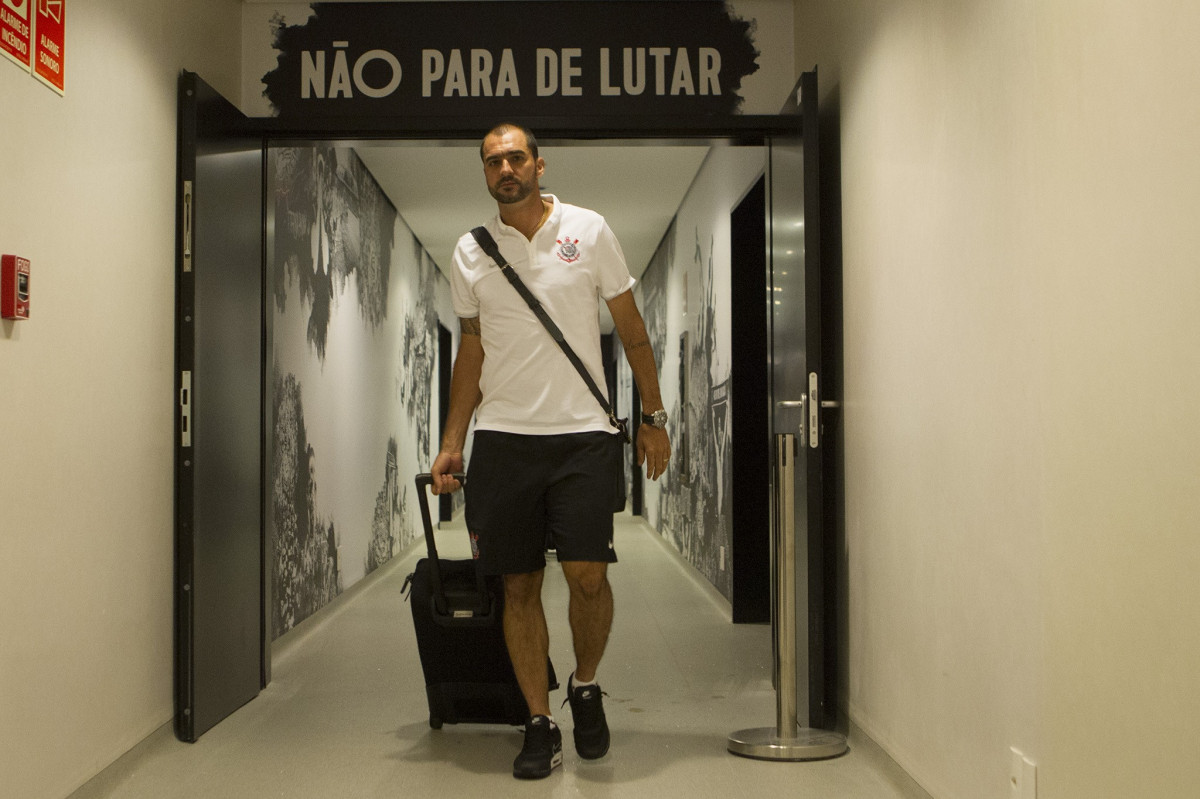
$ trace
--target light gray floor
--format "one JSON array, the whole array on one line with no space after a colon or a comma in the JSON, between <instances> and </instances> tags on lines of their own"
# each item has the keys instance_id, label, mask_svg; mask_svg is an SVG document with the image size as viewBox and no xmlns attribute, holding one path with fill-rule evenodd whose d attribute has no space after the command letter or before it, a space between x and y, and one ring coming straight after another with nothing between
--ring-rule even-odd
<instances>
[{"instance_id":1,"label":"light gray floor","mask_svg":"<svg viewBox=\"0 0 1200 799\"><path fill-rule=\"evenodd\" d=\"M849 753L835 760L801 763L765 762L734 756L726 752L726 736L737 729L775 725L769 627L730 624L728 605L643 524L626 514L618 517L616 543L621 562L609 570L617 604L613 634L599 675L612 734L612 751L600 761L583 762L572 751L569 708L555 713L564 730L565 764L546 780L528 783L511 778L511 763L522 743L518 728L481 725L451 725L431 731L410 611L400 591L419 554L415 550L396 560L276 644L272 681L259 697L191 745L175 741L168 724L74 794L74 799L192 797L235 799L258 797L471 797L491 796L674 797L801 796L840 799L929 799L927 795L865 736L851 730ZM566 588L556 564L550 563L544 591L551 633L552 658L564 686L573 665L565 613ZM438 533L443 556L462 557L466 537L459 525Z\"/></svg>"}]
</instances>

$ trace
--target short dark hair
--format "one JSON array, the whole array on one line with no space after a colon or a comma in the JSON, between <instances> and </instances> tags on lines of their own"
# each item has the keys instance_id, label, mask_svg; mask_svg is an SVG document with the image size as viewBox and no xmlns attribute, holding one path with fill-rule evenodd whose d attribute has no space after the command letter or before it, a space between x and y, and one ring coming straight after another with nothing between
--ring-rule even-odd
<instances>
[{"instance_id":1,"label":"short dark hair","mask_svg":"<svg viewBox=\"0 0 1200 799\"><path fill-rule=\"evenodd\" d=\"M514 130L518 131L523 133L532 157L535 161L538 157L538 147L537 140L533 132L526 127L517 123L505 122L494 126L484 137L484 141L488 137L494 134L502 134ZM480 149L481 161L484 157L483 144L481 140Z\"/></svg>"}]
</instances>

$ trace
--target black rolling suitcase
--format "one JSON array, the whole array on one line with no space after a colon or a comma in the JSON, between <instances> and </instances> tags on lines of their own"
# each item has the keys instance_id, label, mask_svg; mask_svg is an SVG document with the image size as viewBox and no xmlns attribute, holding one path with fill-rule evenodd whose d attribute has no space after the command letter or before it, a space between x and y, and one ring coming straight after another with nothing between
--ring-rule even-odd
<instances>
[{"instance_id":1,"label":"black rolling suitcase","mask_svg":"<svg viewBox=\"0 0 1200 799\"><path fill-rule=\"evenodd\" d=\"M527 706L516 680L504 639L502 623L503 589L502 578L480 576L473 560L451 560L438 558L427 495L433 477L427 472L415 477L428 556L419 560L412 575L410 599L419 654L425 679L431 728L440 729L444 723L497 723L523 725L529 715ZM558 687L553 665L547 662L550 689Z\"/></svg>"}]
</instances>

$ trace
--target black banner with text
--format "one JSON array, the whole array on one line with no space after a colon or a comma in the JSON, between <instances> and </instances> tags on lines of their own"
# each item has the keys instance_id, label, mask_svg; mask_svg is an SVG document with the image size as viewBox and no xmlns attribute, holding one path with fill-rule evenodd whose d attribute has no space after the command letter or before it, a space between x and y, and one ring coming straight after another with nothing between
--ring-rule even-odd
<instances>
[{"instance_id":1,"label":"black banner with text","mask_svg":"<svg viewBox=\"0 0 1200 799\"><path fill-rule=\"evenodd\" d=\"M276 18L274 40L278 66L261 79L275 115L282 117L394 116L647 115L720 116L740 113L742 79L758 70L753 21L739 20L723 0L531 2L312 3L310 16L300 25Z\"/></svg>"}]
</instances>

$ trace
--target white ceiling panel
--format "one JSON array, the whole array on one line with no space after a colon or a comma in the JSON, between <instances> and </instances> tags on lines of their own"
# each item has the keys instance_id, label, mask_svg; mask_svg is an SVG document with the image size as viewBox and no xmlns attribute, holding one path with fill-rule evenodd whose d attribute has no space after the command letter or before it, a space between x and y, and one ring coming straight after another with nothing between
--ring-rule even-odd
<instances>
[{"instance_id":1,"label":"white ceiling panel","mask_svg":"<svg viewBox=\"0 0 1200 799\"><path fill-rule=\"evenodd\" d=\"M591 143L584 145L560 145L539 147L547 166L542 181L542 192L556 194L562 201L593 209L605 216L622 245L631 273L641 276L682 201L708 151L707 145L610 145ZM444 273L447 269L458 237L496 214L496 204L487 191L477 144L358 143L357 152L404 219Z\"/></svg>"}]
</instances>

